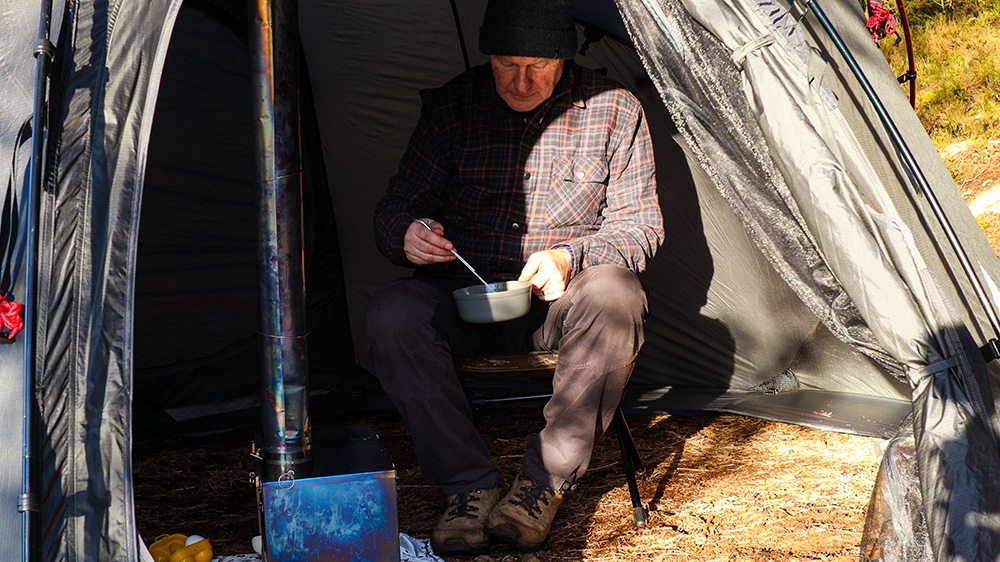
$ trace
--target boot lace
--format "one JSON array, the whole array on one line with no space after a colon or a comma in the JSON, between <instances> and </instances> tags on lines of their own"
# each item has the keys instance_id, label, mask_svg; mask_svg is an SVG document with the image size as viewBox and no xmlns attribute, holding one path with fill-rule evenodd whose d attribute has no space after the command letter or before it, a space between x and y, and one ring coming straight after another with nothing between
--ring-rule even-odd
<instances>
[{"instance_id":1,"label":"boot lace","mask_svg":"<svg viewBox=\"0 0 1000 562\"><path fill-rule=\"evenodd\" d=\"M538 486L529 481L527 484L519 487L518 491L513 494L516 499L509 499L508 502L523 509L528 515L537 520L538 516L542 514L542 509L541 505L548 506L550 497L555 496L554 492L546 488Z\"/></svg>"},{"instance_id":2,"label":"boot lace","mask_svg":"<svg viewBox=\"0 0 1000 562\"><path fill-rule=\"evenodd\" d=\"M480 511L479 504L481 498L478 490L473 492L460 493L450 502L448 514L450 520L462 517L470 519L475 519L479 517L478 512Z\"/></svg>"}]
</instances>

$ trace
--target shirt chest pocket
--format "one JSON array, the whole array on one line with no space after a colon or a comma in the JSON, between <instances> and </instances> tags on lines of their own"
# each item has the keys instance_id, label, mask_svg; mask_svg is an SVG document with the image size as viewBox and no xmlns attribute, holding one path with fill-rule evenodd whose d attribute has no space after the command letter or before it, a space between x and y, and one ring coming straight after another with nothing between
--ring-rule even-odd
<instances>
[{"instance_id":1,"label":"shirt chest pocket","mask_svg":"<svg viewBox=\"0 0 1000 562\"><path fill-rule=\"evenodd\" d=\"M606 160L598 157L575 156L554 158L550 185L546 201L546 222L551 227L573 226L578 224L591 225L596 223L605 203L606 188L609 174Z\"/></svg>"}]
</instances>

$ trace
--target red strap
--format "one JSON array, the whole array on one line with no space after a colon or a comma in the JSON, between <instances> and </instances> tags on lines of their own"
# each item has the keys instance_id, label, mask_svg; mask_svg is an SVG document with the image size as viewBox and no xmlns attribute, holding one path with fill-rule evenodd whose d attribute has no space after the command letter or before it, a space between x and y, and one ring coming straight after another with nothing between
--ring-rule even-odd
<instances>
[{"instance_id":1,"label":"red strap","mask_svg":"<svg viewBox=\"0 0 1000 562\"><path fill-rule=\"evenodd\" d=\"M897 23L894 17L881 3L876 0L870 0L869 5L871 16L867 21L866 26L875 42L889 35L896 33L897 29Z\"/></svg>"},{"instance_id":2,"label":"red strap","mask_svg":"<svg viewBox=\"0 0 1000 562\"><path fill-rule=\"evenodd\" d=\"M0 295L0 324L11 332L6 336L8 340L13 340L17 333L24 328L24 322L21 315L23 307L22 304L10 301Z\"/></svg>"}]
</instances>

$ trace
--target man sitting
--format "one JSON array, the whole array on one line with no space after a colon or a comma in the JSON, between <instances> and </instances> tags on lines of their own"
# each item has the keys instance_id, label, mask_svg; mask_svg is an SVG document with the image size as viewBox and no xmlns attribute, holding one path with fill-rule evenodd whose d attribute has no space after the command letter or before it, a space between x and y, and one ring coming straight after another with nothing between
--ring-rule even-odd
<instances>
[{"instance_id":1,"label":"man sitting","mask_svg":"<svg viewBox=\"0 0 1000 562\"><path fill-rule=\"evenodd\" d=\"M561 501L588 466L593 448L612 420L642 343L648 301L637 276L663 240L662 219L657 201L652 147L641 106L633 95L616 83L572 63L577 38L568 0L489 0L480 34L480 49L491 61L466 72L439 88L422 93L423 111L398 168L374 214L378 248L394 263L415 268L413 276L382 287L370 300L365 320L370 358L381 384L409 426L422 472L448 495L448 508L432 531L431 544L437 554L486 552L491 538L527 552L539 549L546 539ZM506 496L498 500L498 471L472 420L472 412L453 365L453 357L558 349L552 396L544 409L545 428L528 443L520 473ZM495 324L469 324L460 320L451 291L476 282L449 251L454 247L489 280L517 279L531 283L535 298L526 317Z\"/></svg>"}]
</instances>

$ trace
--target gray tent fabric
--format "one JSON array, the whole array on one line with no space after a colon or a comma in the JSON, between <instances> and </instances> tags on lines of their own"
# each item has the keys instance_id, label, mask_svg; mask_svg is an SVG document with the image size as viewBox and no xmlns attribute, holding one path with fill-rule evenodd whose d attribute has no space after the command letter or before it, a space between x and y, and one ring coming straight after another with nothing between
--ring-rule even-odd
<instances>
[{"instance_id":1,"label":"gray tent fabric","mask_svg":"<svg viewBox=\"0 0 1000 562\"><path fill-rule=\"evenodd\" d=\"M23 191L30 152L30 142L19 146L17 141L18 131L24 122L32 117L35 78L33 54L37 38L38 23L40 12L35 2L16 0L0 5L0 28L5 34L0 46L0 93L4 102L0 104L0 184L6 189L9 179L14 189L12 194L20 202L24 202ZM22 444L21 420L23 415L23 347L20 338L13 344L0 345L0 418L9 430L0 433L0 449L9 453L0 460L0 503L7 506L17 506L21 492L22 476L21 450ZM21 539L21 515L14 509L0 510L0 549L9 553L19 552ZM13 285L10 299L23 304L24 296L23 276L20 272L21 259L12 259L10 263ZM22 220L20 225L22 232L11 233L17 238L16 255L23 256L24 237Z\"/></svg>"},{"instance_id":2,"label":"gray tent fabric","mask_svg":"<svg viewBox=\"0 0 1000 562\"><path fill-rule=\"evenodd\" d=\"M743 89L737 65L730 60L730 52L708 33L696 34L697 29L689 20L679 4L663 3L633 17L647 27L632 33L640 40L657 42L640 49L640 53L652 53L658 60L646 62L655 69L654 78L672 79L673 84L658 84L665 103L697 155L698 159L747 227L753 240L758 244L789 284L834 334L856 346L888 369L899 370L866 325L859 321L855 304L847 298L838 278L825 262L784 179L771 155L757 148L768 144L750 106L742 97L726 94ZM795 142L783 146L801 146L800 118L792 125L775 123L775 130L794 136ZM832 198L807 208L816 212L830 212L826 205L840 202ZM843 212L828 222L844 228L837 219L853 218L853 213ZM784 116L792 112L787 100L776 99ZM758 55L753 53L742 62L748 72ZM664 34L655 34L649 27L668 26ZM800 183L812 193L812 177ZM767 122L783 118L765 112ZM770 95L785 95L789 90L783 89ZM761 33L745 33L753 39ZM808 173L811 167L807 166L801 172ZM832 230L833 236L844 230ZM634 21L626 15L626 23Z\"/></svg>"},{"instance_id":3,"label":"gray tent fabric","mask_svg":"<svg viewBox=\"0 0 1000 562\"><path fill-rule=\"evenodd\" d=\"M867 510L865 530L861 542L861 560L905 560L909 562L932 562L935 558L930 546L915 458L915 444L912 429L907 423L887 446L881 462L873 493Z\"/></svg>"},{"instance_id":4,"label":"gray tent fabric","mask_svg":"<svg viewBox=\"0 0 1000 562\"><path fill-rule=\"evenodd\" d=\"M749 9L737 10L723 2L690 2L685 13L674 3L620 2L634 40L647 59L664 101L690 144L701 147L701 160L706 169L716 168L716 182L762 249L832 331L892 371L900 370L884 357L885 353L901 364L912 387L921 482L932 546L938 559L981 559L981 552L996 552L998 536L989 526L968 524L969 516L985 517L1000 510L996 500L998 449L985 399L990 393L982 375L984 368L975 345L969 345L968 330L958 321L923 262L909 229L873 183L879 178L863 153L850 150L861 146L839 112L838 94L821 58L805 44L804 32L789 11L768 0L750 3ZM979 452L960 464L949 460L956 446ZM658 25L670 43L642 46L643 41L662 39L647 28ZM747 99L724 95L737 89L748 91ZM691 22L692 18L715 34L709 37ZM761 155L756 163L741 162L740 157ZM782 156L772 161L764 146ZM838 330L852 324L865 330ZM754 178L741 173L760 169Z\"/></svg>"},{"instance_id":5,"label":"gray tent fabric","mask_svg":"<svg viewBox=\"0 0 1000 562\"><path fill-rule=\"evenodd\" d=\"M154 84L162 67L169 31L181 3L91 2L70 1L66 3L56 61L53 67L47 158L39 224L39 308L37 318L37 393L41 419L41 501L39 557L46 560L134 560L137 551L130 458L132 406L131 383L133 274L136 239L138 210L155 94L147 85Z\"/></svg>"},{"instance_id":6,"label":"gray tent fabric","mask_svg":"<svg viewBox=\"0 0 1000 562\"><path fill-rule=\"evenodd\" d=\"M913 440L930 543L937 561L995 560L1000 554L1000 535L989 521L1000 509L995 376L978 349L995 336L923 196L912 189L909 175L830 41L801 7L774 0L577 0L573 12L581 23L580 64L603 71L632 89L643 103L653 136L668 240L641 277L651 296L647 340L633 376L627 404L632 412L721 410L888 437L911 410ZM41 560L130 560L138 554L131 481L131 441L138 419L160 414L177 419L201 415L197 408L181 409L204 387L234 408L254 406L256 385L251 300L248 219L247 125L240 120L246 71L233 64L245 47L245 13L219 1L68 0L60 4L42 207L36 396L41 416ZM381 259L372 243L371 210L383 192L419 113L419 90L439 85L465 68L462 37L473 65L486 60L474 48L485 1L457 2L459 33L450 1L413 9L404 0L357 4L340 0L299 0L301 39L310 82L304 94L316 132L305 145L323 157L305 160L317 196L309 198L307 228L315 237L310 263L343 262L343 275L328 267L307 281L319 332L339 320L348 334L320 334L354 367L316 377L324 392L346 388L356 407L372 394L359 324L368 298L377 287L408 272ZM823 3L900 125L985 285L996 287L1000 266L870 37L853 1ZM31 62L15 61L14 54L32 45L36 6L16 0L0 9L0 72L12 78L0 86L0 162L9 162L13 134L30 111ZM21 358L15 345L0 348L7 421L21 414L15 398ZM19 463L0 464L0 493L17 496ZM0 515L0 535L16 549L17 519ZM185 304L213 317L188 330ZM835 419L818 419L809 404L828 399ZM216 89L203 105L183 96L197 89Z\"/></svg>"}]
</instances>

